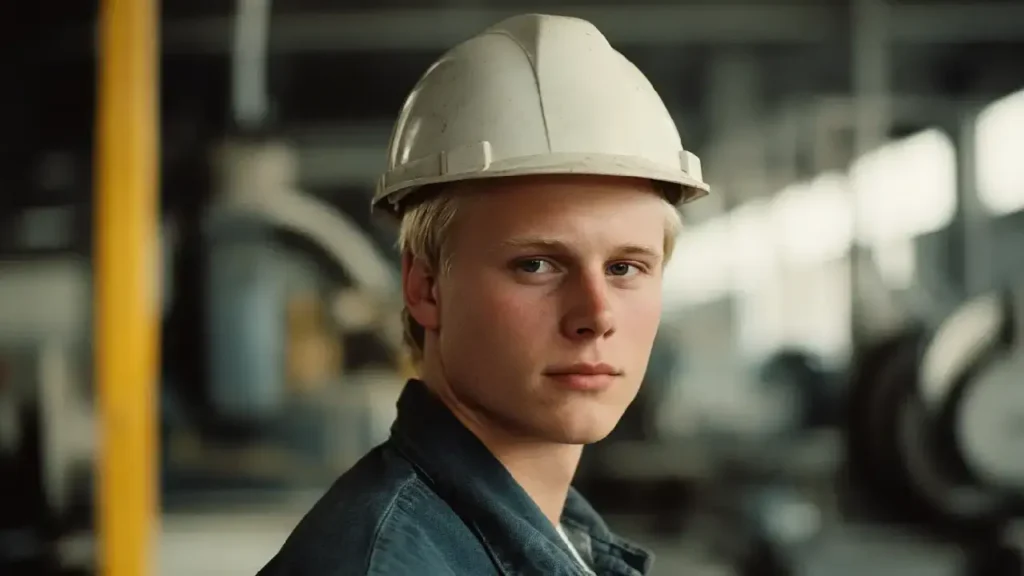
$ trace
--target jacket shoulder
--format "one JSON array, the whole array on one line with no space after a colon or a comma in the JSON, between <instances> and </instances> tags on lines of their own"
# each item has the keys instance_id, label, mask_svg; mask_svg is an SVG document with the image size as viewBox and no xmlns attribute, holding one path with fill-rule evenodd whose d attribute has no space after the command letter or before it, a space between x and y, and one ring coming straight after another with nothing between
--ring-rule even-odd
<instances>
[{"instance_id":1,"label":"jacket shoulder","mask_svg":"<svg viewBox=\"0 0 1024 576\"><path fill-rule=\"evenodd\" d=\"M370 452L351 469L343 474L300 522L277 555L261 572L260 576L354 576L452 574L449 562L458 556L447 543L476 539L443 500L430 489L411 465L385 444Z\"/></svg>"},{"instance_id":2,"label":"jacket shoulder","mask_svg":"<svg viewBox=\"0 0 1024 576\"><path fill-rule=\"evenodd\" d=\"M378 524L369 553L366 576L416 576L427 574L442 576L453 575L452 556L457 554L445 532L452 532L452 520L462 523L429 489L418 477L413 477L403 484ZM465 534L468 538L473 538L472 534Z\"/></svg>"}]
</instances>

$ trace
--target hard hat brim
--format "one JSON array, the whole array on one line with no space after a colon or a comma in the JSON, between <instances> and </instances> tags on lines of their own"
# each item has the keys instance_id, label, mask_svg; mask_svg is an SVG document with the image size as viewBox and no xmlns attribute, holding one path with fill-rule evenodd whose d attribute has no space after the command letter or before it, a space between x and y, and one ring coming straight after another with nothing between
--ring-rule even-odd
<instances>
[{"instance_id":1,"label":"hard hat brim","mask_svg":"<svg viewBox=\"0 0 1024 576\"><path fill-rule=\"evenodd\" d=\"M639 157L592 154L550 153L495 162L485 169L462 172L447 172L410 178L401 168L386 173L379 182L373 202L373 209L380 209L399 215L415 192L425 186L482 179L538 175L577 175L610 176L647 179L661 184L667 200L676 205L684 204L710 194L710 186L700 178L699 172L695 177L678 168L673 168Z\"/></svg>"}]
</instances>

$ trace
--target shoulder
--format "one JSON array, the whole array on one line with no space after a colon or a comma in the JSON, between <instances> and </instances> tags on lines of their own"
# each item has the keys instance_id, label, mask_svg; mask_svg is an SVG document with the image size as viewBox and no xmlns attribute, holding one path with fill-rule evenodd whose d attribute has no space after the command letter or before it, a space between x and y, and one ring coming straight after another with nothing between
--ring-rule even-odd
<instances>
[{"instance_id":1,"label":"shoulder","mask_svg":"<svg viewBox=\"0 0 1024 576\"><path fill-rule=\"evenodd\" d=\"M398 576L428 573L446 575L451 546L446 543L474 537L446 503L431 490L409 463L384 446L374 450L340 478L300 522L278 554L261 574L265 576L372 576L391 574Z\"/></svg>"},{"instance_id":2,"label":"shoulder","mask_svg":"<svg viewBox=\"0 0 1024 576\"><path fill-rule=\"evenodd\" d=\"M441 576L454 573L452 567L453 556L458 556L454 543L474 538L455 513L416 476L408 480L396 494L377 525L366 563L366 576L437 574ZM466 532L458 537L452 538L453 534L462 531Z\"/></svg>"}]
</instances>

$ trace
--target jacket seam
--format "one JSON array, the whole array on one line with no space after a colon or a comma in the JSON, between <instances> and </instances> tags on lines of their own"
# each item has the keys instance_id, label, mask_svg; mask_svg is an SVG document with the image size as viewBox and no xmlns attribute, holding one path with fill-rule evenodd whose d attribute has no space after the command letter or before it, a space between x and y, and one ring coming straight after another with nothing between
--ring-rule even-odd
<instances>
[{"instance_id":1,"label":"jacket seam","mask_svg":"<svg viewBox=\"0 0 1024 576\"><path fill-rule=\"evenodd\" d=\"M367 559L366 572L367 576L372 576L375 574L374 569L374 561L379 550L378 545L380 538L390 521L395 516L394 512L400 499L407 489L410 484L416 480L416 475L413 473L403 481L396 491L394 496L389 503L381 518L375 530L373 539L370 548L370 553Z\"/></svg>"}]
</instances>

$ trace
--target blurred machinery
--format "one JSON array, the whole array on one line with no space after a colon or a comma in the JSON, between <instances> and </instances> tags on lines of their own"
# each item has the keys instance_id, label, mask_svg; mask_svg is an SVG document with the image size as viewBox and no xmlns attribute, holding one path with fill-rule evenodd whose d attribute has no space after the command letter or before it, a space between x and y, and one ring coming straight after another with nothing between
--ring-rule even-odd
<instances>
[{"instance_id":1,"label":"blurred machinery","mask_svg":"<svg viewBox=\"0 0 1024 576\"><path fill-rule=\"evenodd\" d=\"M268 0L240 0L232 18L234 43L231 55L231 135L214 146L209 163L212 168L211 198L200 214L196 233L183 241L191 245L178 267L198 274L198 305L182 303L181 314L202 319L182 336L181 349L202 359L198 370L170 369L165 390L165 499L171 507L205 500L208 493L257 491L262 500L306 489L319 490L386 435L404 374L397 261L355 218L332 204L299 189L298 152L285 141L277 139L268 77L268 40L272 3ZM195 328L205 337L195 341Z\"/></svg>"},{"instance_id":2,"label":"blurred machinery","mask_svg":"<svg viewBox=\"0 0 1024 576\"><path fill-rule=\"evenodd\" d=\"M206 212L199 237L175 234L169 221L165 227L164 260L164 312L176 316L198 310L202 337L188 336L196 351L208 350L199 397L172 365L165 370L163 388L164 485L170 507L225 489L320 487L385 436L402 378L401 326L396 313L397 271L395 264L344 213L291 187L289 171L295 166L286 146L249 144L220 148L223 191ZM45 574L92 569L92 468L97 454L91 377L92 273L87 257L88 228L77 225L89 212L73 207L41 207L14 211L5 222L0 268L0 364L0 499L0 574ZM191 242L204 246L206 268L173 274L183 246ZM192 280L196 274L205 285L205 306L190 309L177 299L184 291L174 286ZM345 343L370 340L346 363Z\"/></svg>"},{"instance_id":3,"label":"blurred machinery","mask_svg":"<svg viewBox=\"0 0 1024 576\"><path fill-rule=\"evenodd\" d=\"M959 162L969 178L959 188L959 218L954 222L963 265L939 298L928 298L918 291L909 322L867 342L852 360L846 433L849 476L855 495L848 511L852 516L897 523L938 541L950 543L964 551L964 568L967 574L1020 574L1024 569L1024 543L1020 536L1020 521L1024 514L1024 479L1019 424L1024 404L1021 370L1022 269L1019 264L1020 236L1008 231L1020 225L1019 205L993 210L993 197L1020 197L1020 171L1005 153L1020 145L1022 123L1017 94L985 107L981 114L971 114L959 140L965 152ZM1002 127L993 130L991 118L998 114ZM938 283L932 275L933 296ZM985 157L972 155L984 150Z\"/></svg>"},{"instance_id":4,"label":"blurred machinery","mask_svg":"<svg viewBox=\"0 0 1024 576\"><path fill-rule=\"evenodd\" d=\"M345 213L294 188L295 162L292 150L278 142L233 142L218 149L216 158L218 190L203 219L202 236L190 239L205 246L202 271L204 386L199 395L189 396L189 389L168 385L165 393L177 416L166 419L165 471L169 502L188 499L191 493L228 488L285 491L317 488L346 469L356 458L385 436L397 390L403 382L401 328L397 314L399 293L396 266ZM372 342L353 355L345 347L361 338ZM179 382L173 371L168 374L172 382Z\"/></svg>"},{"instance_id":5,"label":"blurred machinery","mask_svg":"<svg viewBox=\"0 0 1024 576\"><path fill-rule=\"evenodd\" d=\"M787 348L774 353L762 366L759 375L759 380L768 387L768 393L782 397L792 409L792 418L781 426L786 432L803 432L836 427L840 425L842 398L841 384L839 376L829 371L823 364L822 360L810 352L794 348Z\"/></svg>"},{"instance_id":6,"label":"blurred machinery","mask_svg":"<svg viewBox=\"0 0 1024 576\"><path fill-rule=\"evenodd\" d=\"M875 516L902 523L964 547L970 574L1020 574L1024 567L1024 548L1018 524L1024 513L1024 477L1020 422L1024 402L1020 340L1022 292L1018 289L985 295L969 301L932 331L912 330L897 335L864 354L852 385L848 437L851 477L866 493L860 504L873 504Z\"/></svg>"},{"instance_id":7,"label":"blurred machinery","mask_svg":"<svg viewBox=\"0 0 1024 576\"><path fill-rule=\"evenodd\" d=\"M90 380L82 377L90 366L89 321L91 302L91 275L88 265L79 258L66 254L25 261L0 260L0 403L0 467L0 510L0 572L7 574L55 573L62 568L72 569L90 565L87 544L84 558L74 556L83 549L75 544L83 531L87 539L91 520L91 481L95 447Z\"/></svg>"}]
</instances>

